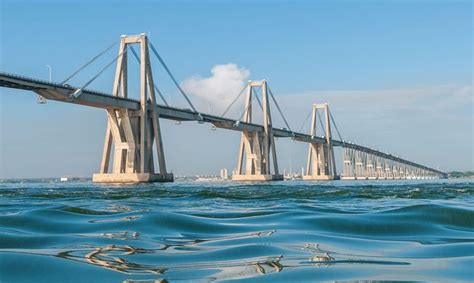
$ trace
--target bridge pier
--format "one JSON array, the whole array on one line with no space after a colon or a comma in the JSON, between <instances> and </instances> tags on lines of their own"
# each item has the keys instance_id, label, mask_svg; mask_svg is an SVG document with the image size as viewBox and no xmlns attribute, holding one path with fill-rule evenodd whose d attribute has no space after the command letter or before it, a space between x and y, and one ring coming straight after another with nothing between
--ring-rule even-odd
<instances>
[{"instance_id":1,"label":"bridge pier","mask_svg":"<svg viewBox=\"0 0 474 283\"><path fill-rule=\"evenodd\" d=\"M166 167L157 108L152 73L149 56L148 39L145 34L133 36L121 36L119 52L113 88L113 96L128 97L128 79L127 56L128 45L139 44L140 48L140 110L135 110L107 108L107 114L108 122L107 126L100 172L93 175L93 182L112 183L162 182L173 182L173 174L166 171ZM155 173L154 165L153 144L155 143L159 169L159 173ZM109 168L110 158L113 158L113 167Z\"/></svg>"},{"instance_id":2,"label":"bridge pier","mask_svg":"<svg viewBox=\"0 0 474 283\"><path fill-rule=\"evenodd\" d=\"M355 153L354 149L346 147L344 147L343 150L343 171L341 177L342 180L354 180L355 178L355 167L354 169L355 161Z\"/></svg>"},{"instance_id":3,"label":"bridge pier","mask_svg":"<svg viewBox=\"0 0 474 283\"><path fill-rule=\"evenodd\" d=\"M366 172L366 162L367 162L365 153L361 151L356 151L355 160L355 178L358 180L365 180L367 179Z\"/></svg>"},{"instance_id":4,"label":"bridge pier","mask_svg":"<svg viewBox=\"0 0 474 283\"><path fill-rule=\"evenodd\" d=\"M376 163L376 175L377 179L385 179L384 171L384 165L382 157L378 156L375 157Z\"/></svg>"},{"instance_id":5,"label":"bridge pier","mask_svg":"<svg viewBox=\"0 0 474 283\"><path fill-rule=\"evenodd\" d=\"M261 107L262 105L264 132L243 130L240 143L237 170L232 176L232 180L239 181L270 181L283 180L283 175L279 174L278 169L276 150L273 132L270 109L268 97L267 82L264 80L260 81L249 81L248 83L244 113L243 118L243 122L252 123L252 104L254 92L254 88L261 88L262 98ZM270 171L273 163L273 173Z\"/></svg>"},{"instance_id":6,"label":"bridge pier","mask_svg":"<svg viewBox=\"0 0 474 283\"><path fill-rule=\"evenodd\" d=\"M399 179L398 164L397 162L393 162L392 172L393 178L394 179Z\"/></svg>"},{"instance_id":7,"label":"bridge pier","mask_svg":"<svg viewBox=\"0 0 474 283\"><path fill-rule=\"evenodd\" d=\"M318 117L318 109L323 109L325 122L325 133L326 143L310 143L309 145L306 170L306 174L303 176L303 180L332 180L337 179L336 167L332 142L330 120L328 104L324 103L325 104L313 104L311 128L310 132L311 136L316 136L316 132Z\"/></svg>"},{"instance_id":8,"label":"bridge pier","mask_svg":"<svg viewBox=\"0 0 474 283\"><path fill-rule=\"evenodd\" d=\"M376 166L375 156L367 153L367 166L366 175L369 180L377 179Z\"/></svg>"}]
</instances>

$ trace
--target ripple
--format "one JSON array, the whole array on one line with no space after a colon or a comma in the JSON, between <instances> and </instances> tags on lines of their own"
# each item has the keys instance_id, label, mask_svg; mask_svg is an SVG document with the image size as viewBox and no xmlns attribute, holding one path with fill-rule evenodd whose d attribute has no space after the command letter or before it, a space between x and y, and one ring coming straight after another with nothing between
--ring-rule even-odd
<instances>
[{"instance_id":1,"label":"ripple","mask_svg":"<svg viewBox=\"0 0 474 283\"><path fill-rule=\"evenodd\" d=\"M46 282L81 282L98 280L117 282L195 281L234 280L245 279L249 281L331 281L344 280L469 281L473 276L471 267L474 256L474 182L456 181L318 182L280 182L250 185L243 183L201 183L145 184L118 186L97 185L90 182L67 183L31 181L21 182L0 182L0 270L0 282L27 282L40 273Z\"/></svg>"},{"instance_id":2,"label":"ripple","mask_svg":"<svg viewBox=\"0 0 474 283\"><path fill-rule=\"evenodd\" d=\"M130 221L134 221L140 218L140 216L126 216L126 217L110 219L106 219L92 220L88 221L91 223L110 223L115 222Z\"/></svg>"},{"instance_id":3,"label":"ripple","mask_svg":"<svg viewBox=\"0 0 474 283\"><path fill-rule=\"evenodd\" d=\"M64 211L76 214L93 215L106 215L111 214L110 212L106 211L101 211L83 208L77 207L67 207L62 209Z\"/></svg>"}]
</instances>

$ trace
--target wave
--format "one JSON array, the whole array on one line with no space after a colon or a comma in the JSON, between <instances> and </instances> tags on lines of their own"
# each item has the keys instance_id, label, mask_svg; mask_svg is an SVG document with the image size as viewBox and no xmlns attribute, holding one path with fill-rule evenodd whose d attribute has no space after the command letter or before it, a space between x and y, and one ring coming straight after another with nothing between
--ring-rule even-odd
<instances>
[{"instance_id":1,"label":"wave","mask_svg":"<svg viewBox=\"0 0 474 283\"><path fill-rule=\"evenodd\" d=\"M474 259L474 184L467 182L448 183L396 182L371 183L367 182L290 183L282 182L267 184L201 183L147 184L111 187L86 182L71 184L27 182L0 184L0 270L8 270L0 275L0 281L28 281L36 270L66 270L73 275L79 272L98 278L114 278L114 282L145 282L149 280L222 280L245 279L259 281L358 280L376 280L469 281L472 277L470 265ZM44 275L45 280L77 282L84 278L56 278L53 273ZM434 266L443 266L443 270L437 270ZM31 267L24 269L23 263Z\"/></svg>"}]
</instances>

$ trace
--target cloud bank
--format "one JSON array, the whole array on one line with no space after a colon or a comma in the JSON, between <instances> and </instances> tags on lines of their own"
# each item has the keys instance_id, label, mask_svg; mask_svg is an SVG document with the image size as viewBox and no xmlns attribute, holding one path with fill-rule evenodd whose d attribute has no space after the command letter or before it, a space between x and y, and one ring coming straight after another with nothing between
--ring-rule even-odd
<instances>
[{"instance_id":1,"label":"cloud bank","mask_svg":"<svg viewBox=\"0 0 474 283\"><path fill-rule=\"evenodd\" d=\"M195 76L189 78L183 81L181 85L184 91L192 96L192 101L196 102L198 109L205 110L202 112L208 112L210 104L212 114L221 114L228 106L242 89L245 85L250 75L249 70L232 63L216 65L211 68L211 76L207 77ZM238 108L240 105L234 105L233 108Z\"/></svg>"}]
</instances>

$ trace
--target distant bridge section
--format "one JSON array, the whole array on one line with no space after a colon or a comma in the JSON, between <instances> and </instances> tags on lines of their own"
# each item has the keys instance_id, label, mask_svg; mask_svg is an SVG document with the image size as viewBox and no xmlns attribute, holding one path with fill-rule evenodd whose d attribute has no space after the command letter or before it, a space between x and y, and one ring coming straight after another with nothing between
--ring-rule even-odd
<instances>
[{"instance_id":1,"label":"distant bridge section","mask_svg":"<svg viewBox=\"0 0 474 283\"><path fill-rule=\"evenodd\" d=\"M242 132L237 169L234 173L234 180L250 180L259 181L283 179L278 170L277 155L274 138L289 138L309 144L305 180L357 179L402 179L443 178L447 177L446 173L374 149L332 138L331 129L331 118L328 104L313 104L312 124L310 133L292 132L265 80L248 82L243 117L235 119L198 112L176 81L155 48L151 45L152 50L189 103L192 109L183 109L169 106L163 98L165 105L157 103L155 93L164 98L154 84L150 66L148 38L143 34L135 36L122 36L117 62L116 73L113 90L111 94L90 90L85 87L75 87L65 83L54 83L4 72L0 72L0 87L11 88L32 91L46 99L105 109L107 111L108 123L100 172L94 175L93 181L119 183L132 182L173 181L173 175L167 172L159 122L159 118L180 121L196 121L200 123L209 123L218 128ZM127 53L129 49L140 64L140 100L127 97ZM288 127L278 128L272 126L270 106L272 99ZM341 176L337 177L333 147L343 147L343 168ZM264 125L259 125L252 122L254 98L262 110ZM319 121L325 131L324 137L316 135L316 126ZM159 171L154 170L154 156L158 159ZM140 56L133 48L134 43L140 47ZM324 111L324 119L321 119L318 111ZM255 88L260 88L261 96L257 95ZM112 156L113 164L109 166ZM153 145L157 148L154 154Z\"/></svg>"}]
</instances>

